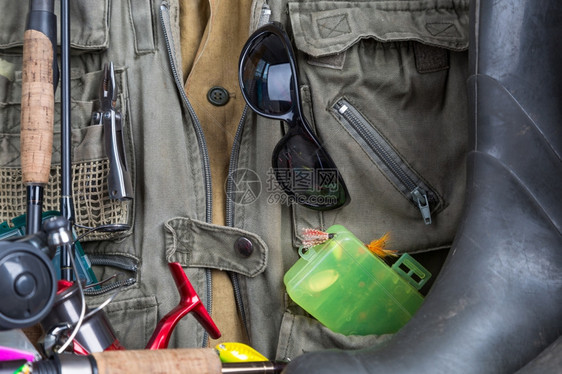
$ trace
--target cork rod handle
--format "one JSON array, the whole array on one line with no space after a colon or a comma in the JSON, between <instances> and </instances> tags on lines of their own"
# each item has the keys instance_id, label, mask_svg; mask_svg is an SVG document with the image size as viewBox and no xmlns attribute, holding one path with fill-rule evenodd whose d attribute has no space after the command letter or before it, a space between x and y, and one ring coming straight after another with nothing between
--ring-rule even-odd
<instances>
[{"instance_id":1,"label":"cork rod handle","mask_svg":"<svg viewBox=\"0 0 562 374\"><path fill-rule=\"evenodd\" d=\"M185 348L183 349L143 350L132 350L110 351L93 354L97 365L98 374L120 374L159 373L198 374L221 374L221 363L219 357L215 351L211 348L201 349L191 349Z\"/></svg>"},{"instance_id":2,"label":"cork rod handle","mask_svg":"<svg viewBox=\"0 0 562 374\"><path fill-rule=\"evenodd\" d=\"M27 184L33 184L44 185L48 183L52 152L54 116L53 47L50 39L43 33L29 28L24 34L21 113L21 155L23 182Z\"/></svg>"}]
</instances>

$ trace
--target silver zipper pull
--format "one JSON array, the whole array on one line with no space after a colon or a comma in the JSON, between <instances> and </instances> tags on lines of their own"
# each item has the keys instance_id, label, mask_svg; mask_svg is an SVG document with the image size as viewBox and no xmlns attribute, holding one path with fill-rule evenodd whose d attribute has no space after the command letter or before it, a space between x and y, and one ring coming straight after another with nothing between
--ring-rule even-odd
<instances>
[{"instance_id":1,"label":"silver zipper pull","mask_svg":"<svg viewBox=\"0 0 562 374\"><path fill-rule=\"evenodd\" d=\"M431 214L427 196L426 192L422 190L417 186L411 193L413 198L417 205L422 215L422 217L426 225L432 224Z\"/></svg>"},{"instance_id":2,"label":"silver zipper pull","mask_svg":"<svg viewBox=\"0 0 562 374\"><path fill-rule=\"evenodd\" d=\"M258 27L260 27L268 23L269 23L270 17L272 12L267 2L264 2L264 3L261 10L259 22L258 20Z\"/></svg>"}]
</instances>

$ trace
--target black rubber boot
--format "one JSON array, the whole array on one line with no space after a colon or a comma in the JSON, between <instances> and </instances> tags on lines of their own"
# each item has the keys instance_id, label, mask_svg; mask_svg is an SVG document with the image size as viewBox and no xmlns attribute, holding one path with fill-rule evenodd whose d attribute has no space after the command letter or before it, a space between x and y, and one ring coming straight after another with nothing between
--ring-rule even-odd
<instances>
[{"instance_id":1,"label":"black rubber boot","mask_svg":"<svg viewBox=\"0 0 562 374\"><path fill-rule=\"evenodd\" d=\"M562 337L560 337L537 357L516 373L517 374L559 374L562 370Z\"/></svg>"},{"instance_id":2,"label":"black rubber boot","mask_svg":"<svg viewBox=\"0 0 562 374\"><path fill-rule=\"evenodd\" d=\"M468 192L463 220L444 268L419 311L406 326L383 347L359 351L332 351L304 354L288 365L285 373L513 373L529 362L562 334L562 49L559 43L562 32L562 2L558 0L514 0L478 1L472 3L471 75L469 87L473 149L468 158Z\"/></svg>"}]
</instances>

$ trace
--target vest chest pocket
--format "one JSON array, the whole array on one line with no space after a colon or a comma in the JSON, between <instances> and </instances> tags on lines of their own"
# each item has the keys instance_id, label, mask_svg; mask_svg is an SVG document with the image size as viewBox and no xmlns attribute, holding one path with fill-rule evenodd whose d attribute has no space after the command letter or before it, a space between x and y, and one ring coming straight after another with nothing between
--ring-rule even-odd
<instances>
[{"instance_id":1,"label":"vest chest pocket","mask_svg":"<svg viewBox=\"0 0 562 374\"><path fill-rule=\"evenodd\" d=\"M462 208L464 197L464 160L468 145L467 130L466 89L468 33L468 1L459 0L435 1L380 1L288 2L289 15L299 66L299 77L310 93L308 102L303 104L323 145L332 157L348 187L351 203L339 210L317 213L296 206L293 210L295 243L299 244L298 233L304 227L328 227L334 224L344 224L365 242L390 231L392 248L406 252L416 252L445 247L451 243Z\"/></svg>"},{"instance_id":2,"label":"vest chest pocket","mask_svg":"<svg viewBox=\"0 0 562 374\"><path fill-rule=\"evenodd\" d=\"M73 53L97 52L109 48L109 0L99 0L93 1L83 0L69 1L70 33L70 46ZM25 1L0 0L0 8L5 16L0 24L0 50L21 53L29 2ZM60 21L60 2L55 0L55 13ZM58 33L58 45L60 45L60 30Z\"/></svg>"}]
</instances>

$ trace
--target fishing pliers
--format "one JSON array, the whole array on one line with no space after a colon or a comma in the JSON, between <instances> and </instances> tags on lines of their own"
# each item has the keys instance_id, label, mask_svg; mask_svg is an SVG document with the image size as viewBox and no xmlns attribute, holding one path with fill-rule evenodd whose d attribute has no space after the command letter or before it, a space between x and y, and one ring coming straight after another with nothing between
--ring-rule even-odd
<instances>
[{"instance_id":1,"label":"fishing pliers","mask_svg":"<svg viewBox=\"0 0 562 374\"><path fill-rule=\"evenodd\" d=\"M118 89L116 85L115 74L113 62L104 64L104 69L103 78L99 90L99 110L92 113L92 125L103 125L105 153L109 160L109 166L108 185L109 197L113 199L126 200L133 198L133 192L131 178L127 163L125 143L123 135L122 118L121 114L116 109L116 105L118 94Z\"/></svg>"}]
</instances>

